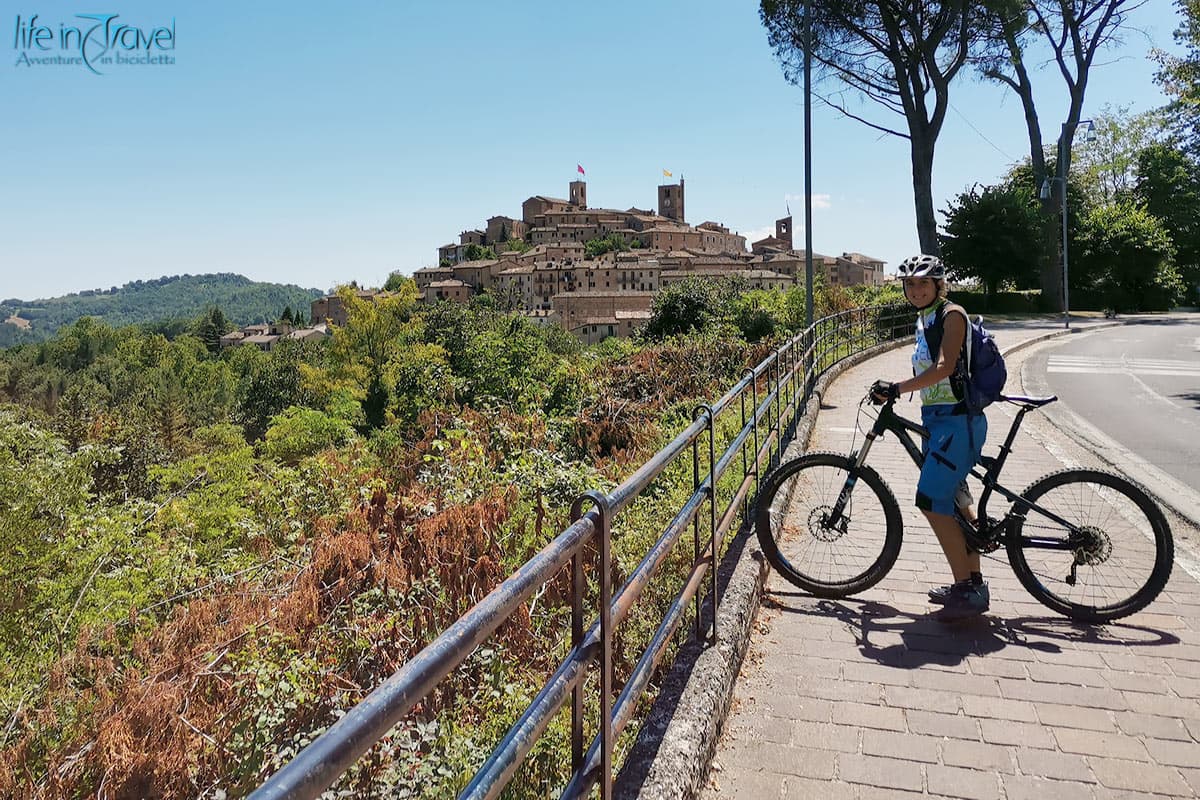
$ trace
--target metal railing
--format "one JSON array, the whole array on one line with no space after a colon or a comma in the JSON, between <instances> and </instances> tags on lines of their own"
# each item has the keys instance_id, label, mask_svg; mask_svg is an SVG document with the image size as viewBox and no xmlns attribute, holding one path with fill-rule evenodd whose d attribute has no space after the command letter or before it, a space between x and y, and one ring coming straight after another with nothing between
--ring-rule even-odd
<instances>
[{"instance_id":1,"label":"metal railing","mask_svg":"<svg viewBox=\"0 0 1200 800\"><path fill-rule=\"evenodd\" d=\"M571 650L458 797L476 799L498 797L567 699L571 701L571 777L561 797L583 798L599 783L601 798L611 797L614 741L633 718L634 710L686 614L688 603L694 604L695 635L715 644L718 595L715 567L726 535L747 509L761 470L778 460L791 427L805 410L816 378L838 360L911 332L911 312L906 305L857 308L826 317L773 351L715 403L696 406L692 424L611 492L590 491L577 498L571 513L574 522L254 792L251 799L316 798L484 642L544 584L569 566L571 577ZM694 490L613 597L610 550L612 523L666 468L691 452ZM613 702L613 635L690 526L693 531L694 558L687 579ZM584 549L592 541L596 543L599 606L596 618L585 631ZM584 752L584 683L590 664L599 665L599 708L591 709L599 731ZM741 426L718 457L716 450L718 417L737 408ZM722 478L739 467L741 478L727 503L718 511L718 486ZM701 589L707 576L712 605L711 628L701 630Z\"/></svg>"}]
</instances>

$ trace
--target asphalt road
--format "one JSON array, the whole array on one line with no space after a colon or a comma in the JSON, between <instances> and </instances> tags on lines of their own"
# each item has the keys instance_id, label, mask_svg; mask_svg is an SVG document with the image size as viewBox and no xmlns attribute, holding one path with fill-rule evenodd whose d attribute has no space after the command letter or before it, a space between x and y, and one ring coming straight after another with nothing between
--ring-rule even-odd
<instances>
[{"instance_id":1,"label":"asphalt road","mask_svg":"<svg viewBox=\"0 0 1200 800\"><path fill-rule=\"evenodd\" d=\"M1153 320L1062 337L1057 345L1045 347L1030 357L1027 369L1040 378L1049 390L1059 396L1065 406L1132 453L1196 492L1200 492L1200 316L1195 315Z\"/></svg>"}]
</instances>

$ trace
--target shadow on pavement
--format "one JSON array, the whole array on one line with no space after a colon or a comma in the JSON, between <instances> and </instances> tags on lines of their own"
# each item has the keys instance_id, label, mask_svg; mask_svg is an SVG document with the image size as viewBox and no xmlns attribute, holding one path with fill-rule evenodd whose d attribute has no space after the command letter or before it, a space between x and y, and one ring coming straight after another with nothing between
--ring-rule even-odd
<instances>
[{"instance_id":1,"label":"shadow on pavement","mask_svg":"<svg viewBox=\"0 0 1200 800\"><path fill-rule=\"evenodd\" d=\"M991 613L974 619L950 623L937 621L931 614L913 614L880 602L847 600L820 600L799 592L772 592L763 596L762 606L790 614L839 619L855 638L855 642L863 656L884 665L903 668L916 668L932 664L949 666L959 664L968 656L979 656L1014 647L1049 653L1063 652L1062 644L1086 643L1124 647L1160 646L1179 643L1179 638L1170 632L1120 622L1103 625L1091 625L1056 616L1003 618ZM791 600L816 601L802 605Z\"/></svg>"},{"instance_id":2,"label":"shadow on pavement","mask_svg":"<svg viewBox=\"0 0 1200 800\"><path fill-rule=\"evenodd\" d=\"M1194 404L1197 410L1200 410L1200 392L1187 392L1174 395L1173 396L1190 403Z\"/></svg>"}]
</instances>

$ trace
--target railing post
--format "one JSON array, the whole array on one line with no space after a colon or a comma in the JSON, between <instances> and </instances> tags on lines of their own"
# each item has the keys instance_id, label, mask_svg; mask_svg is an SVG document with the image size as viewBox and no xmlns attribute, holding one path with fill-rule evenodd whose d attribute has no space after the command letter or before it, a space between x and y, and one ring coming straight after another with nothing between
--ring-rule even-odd
<instances>
[{"instance_id":1,"label":"railing post","mask_svg":"<svg viewBox=\"0 0 1200 800\"><path fill-rule=\"evenodd\" d=\"M706 416L708 424L708 495L710 511L710 526L708 546L710 560L710 592L712 599L712 628L708 643L714 646L716 642L716 614L719 602L716 580L717 552L716 526L715 424L714 412L709 404L700 404L693 411L693 420L698 419L702 414ZM703 638L700 619L700 591L696 593L696 625L698 642ZM696 534L696 563L700 562L699 527L699 515L695 515L694 522ZM695 489L700 488L698 469L695 473ZM693 445L695 449L698 443L695 439Z\"/></svg>"},{"instance_id":2,"label":"railing post","mask_svg":"<svg viewBox=\"0 0 1200 800\"><path fill-rule=\"evenodd\" d=\"M784 369L782 369L782 355L778 348L774 348L775 354L774 366L775 370L774 386L775 400L772 404L775 408L775 458L772 464L778 464L784 456L784 428L781 421L784 411L781 402L784 397L784 388L782 384L784 380Z\"/></svg>"},{"instance_id":3,"label":"railing post","mask_svg":"<svg viewBox=\"0 0 1200 800\"><path fill-rule=\"evenodd\" d=\"M572 616L571 639L572 650L576 652L583 642L584 621L583 610L584 586L582 560L585 546L581 546L571 558L571 588ZM572 690L571 759L572 772L576 773L583 767L584 749L583 745L584 737L583 723L584 709L584 681L580 680ZM576 498L571 510L571 521L576 521L582 517L582 507L587 495Z\"/></svg>"},{"instance_id":4,"label":"railing post","mask_svg":"<svg viewBox=\"0 0 1200 800\"><path fill-rule=\"evenodd\" d=\"M787 382L785 361L786 355L781 347L775 348L778 370L777 389L776 393L778 410L777 415L777 424L778 430L777 439L778 461L782 461L784 449L784 438L787 426L784 418L787 408L787 399L785 388Z\"/></svg>"},{"instance_id":5,"label":"railing post","mask_svg":"<svg viewBox=\"0 0 1200 800\"><path fill-rule=\"evenodd\" d=\"M754 447L753 451L754 459L755 489L756 496L759 490L760 468L759 462L760 444L760 440L758 428L757 379L753 368L749 368L745 371L750 373L752 398L751 419Z\"/></svg>"},{"instance_id":6,"label":"railing post","mask_svg":"<svg viewBox=\"0 0 1200 800\"><path fill-rule=\"evenodd\" d=\"M600 694L599 723L601 746L601 774L599 778L601 800L610 800L612 793L612 686L613 680L611 570L611 509L606 495L597 491L589 491L577 498L571 512L578 518L582 511L583 504L588 501L595 505L600 521L597 533L599 537L599 561L600 677ZM581 735L579 763L582 767L583 760ZM581 680L573 697L578 697L582 686ZM575 727L573 719L572 737L574 741Z\"/></svg>"},{"instance_id":7,"label":"railing post","mask_svg":"<svg viewBox=\"0 0 1200 800\"><path fill-rule=\"evenodd\" d=\"M699 490L700 480L698 438L692 440L693 493ZM698 591L693 598L694 623L695 635L698 642L702 638L701 601L700 595ZM700 527L699 516L697 513L692 520L693 526L694 564L699 561L701 548L700 543ZM693 410L693 420L697 419L704 407L698 407Z\"/></svg>"},{"instance_id":8,"label":"railing post","mask_svg":"<svg viewBox=\"0 0 1200 800\"><path fill-rule=\"evenodd\" d=\"M712 626L710 646L715 646L717 642L717 613L719 609L720 599L717 578L718 554L716 498L717 490L715 469L716 465L715 448L715 415L711 406L704 405L708 417L709 441L709 471L710 539L711 554L710 573L710 589L712 600Z\"/></svg>"},{"instance_id":9,"label":"railing post","mask_svg":"<svg viewBox=\"0 0 1200 800\"><path fill-rule=\"evenodd\" d=\"M745 391L743 390L739 395L740 420L741 424L739 432L743 431L746 426ZM746 441L741 445L742 471L742 475L743 481L748 475L748 464L746 450ZM742 504L742 519L747 521L750 507L750 495L747 494L743 499Z\"/></svg>"}]
</instances>

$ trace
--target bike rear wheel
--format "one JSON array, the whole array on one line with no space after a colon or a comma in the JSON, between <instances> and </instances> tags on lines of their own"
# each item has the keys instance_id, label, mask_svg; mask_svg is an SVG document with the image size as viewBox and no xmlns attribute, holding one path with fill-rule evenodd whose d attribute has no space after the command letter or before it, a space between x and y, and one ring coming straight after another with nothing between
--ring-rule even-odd
<instances>
[{"instance_id":1,"label":"bike rear wheel","mask_svg":"<svg viewBox=\"0 0 1200 800\"><path fill-rule=\"evenodd\" d=\"M1021 496L1076 526L1074 533L1031 508L1022 519L1014 516L1007 546L1008 558L1019 580L1037 600L1053 610L1082 621L1100 623L1122 618L1147 607L1166 585L1173 565L1173 540L1168 523L1160 508L1142 489L1121 476L1104 471L1078 469L1052 473L1036 481Z\"/></svg>"},{"instance_id":2,"label":"bike rear wheel","mask_svg":"<svg viewBox=\"0 0 1200 800\"><path fill-rule=\"evenodd\" d=\"M769 474L760 489L755 518L756 532L761 548L772 567L789 582L819 597L838 598L861 592L880 581L895 563L901 547L903 525L899 507L890 489L873 469L865 466L855 469L853 460L836 453L812 453L785 463ZM845 488L849 487L840 520L830 526L830 516Z\"/></svg>"}]
</instances>

